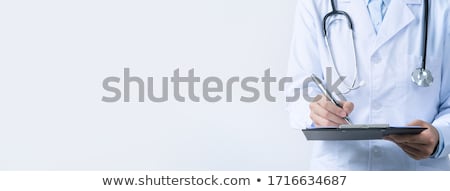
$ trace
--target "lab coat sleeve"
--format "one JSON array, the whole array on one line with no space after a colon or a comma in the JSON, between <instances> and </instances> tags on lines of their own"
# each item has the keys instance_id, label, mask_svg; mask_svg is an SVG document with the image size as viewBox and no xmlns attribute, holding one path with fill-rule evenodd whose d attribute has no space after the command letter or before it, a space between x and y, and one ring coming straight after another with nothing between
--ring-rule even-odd
<instances>
[{"instance_id":1,"label":"lab coat sleeve","mask_svg":"<svg viewBox=\"0 0 450 191\"><path fill-rule=\"evenodd\" d=\"M450 153L450 56L445 52L450 50L450 30L447 34L445 41L444 55L442 67L442 80L441 87L440 100L442 100L439 108L439 112L434 121L433 124L439 131L440 143L435 157L438 158L443 157L447 157Z\"/></svg>"},{"instance_id":2,"label":"lab coat sleeve","mask_svg":"<svg viewBox=\"0 0 450 191\"><path fill-rule=\"evenodd\" d=\"M294 26L288 69L288 76L294 80L288 85L285 92L287 97L296 97L295 101L287 101L287 108L289 115L291 128L301 129L311 125L312 121L309 116L309 101L305 100L304 94L307 92L310 97L314 97L318 92L316 89L303 87L304 81L313 73L318 76L322 76L321 65L321 59L319 55L319 46L318 39L322 37L321 32L319 14L315 7L315 1L309 0L305 1L301 0L298 3L294 21ZM312 87L314 85L308 82Z\"/></svg>"}]
</instances>

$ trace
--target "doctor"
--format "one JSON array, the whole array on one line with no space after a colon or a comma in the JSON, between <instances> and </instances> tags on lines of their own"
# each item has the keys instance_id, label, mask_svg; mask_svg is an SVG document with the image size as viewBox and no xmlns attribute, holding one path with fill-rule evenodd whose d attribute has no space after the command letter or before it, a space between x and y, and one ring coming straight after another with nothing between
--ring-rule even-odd
<instances>
[{"instance_id":1,"label":"doctor","mask_svg":"<svg viewBox=\"0 0 450 191\"><path fill-rule=\"evenodd\" d=\"M322 141L314 142L311 163L311 170L450 170L449 153L450 155L450 0L430 0L429 5L422 0L333 0L300 0L298 3L288 73L295 81L287 88L292 94L297 87L311 95L319 95L313 103L303 99L289 104L290 125L296 128L304 128L312 125L325 126L345 124L343 117L347 116L356 124L366 124L417 125L428 129L417 135L390 136L382 140L360 141ZM323 97L313 84L309 87L302 87L303 82L312 74L321 76L324 81L335 82L340 76L344 79L335 92L340 92L345 99L342 110ZM429 84L417 84L412 81L412 72L428 70L433 79ZM334 9L338 11L344 11L349 17L344 14L330 16L323 25L324 17ZM426 58L426 65L422 63L422 58ZM330 67L332 71L327 75Z\"/></svg>"}]
</instances>

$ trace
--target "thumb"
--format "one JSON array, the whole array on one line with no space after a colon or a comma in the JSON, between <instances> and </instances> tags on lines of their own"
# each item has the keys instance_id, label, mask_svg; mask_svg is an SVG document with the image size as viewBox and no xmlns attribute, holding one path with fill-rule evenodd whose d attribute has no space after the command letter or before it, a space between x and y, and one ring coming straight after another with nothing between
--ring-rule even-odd
<instances>
[{"instance_id":1,"label":"thumb","mask_svg":"<svg viewBox=\"0 0 450 191\"><path fill-rule=\"evenodd\" d=\"M426 123L424 121L420 120L415 120L407 124L409 126L418 126L425 127L426 125L425 126Z\"/></svg>"},{"instance_id":2,"label":"thumb","mask_svg":"<svg viewBox=\"0 0 450 191\"><path fill-rule=\"evenodd\" d=\"M349 114L353 111L354 107L354 104L352 102L348 102L344 101L345 102L341 102L342 106L343 106L343 110L348 114Z\"/></svg>"}]
</instances>

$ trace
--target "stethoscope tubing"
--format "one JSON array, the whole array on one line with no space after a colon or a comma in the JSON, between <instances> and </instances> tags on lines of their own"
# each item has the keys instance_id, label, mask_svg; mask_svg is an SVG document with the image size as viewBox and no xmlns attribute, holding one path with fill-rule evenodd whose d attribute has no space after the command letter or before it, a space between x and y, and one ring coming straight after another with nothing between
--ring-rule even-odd
<instances>
[{"instance_id":1,"label":"stethoscope tubing","mask_svg":"<svg viewBox=\"0 0 450 191\"><path fill-rule=\"evenodd\" d=\"M337 10L336 5L334 0L329 0L331 1L332 11L325 15L322 21L322 30L325 41L326 46L328 51L329 59L332 63L339 77L343 77L342 76L335 62L334 56L329 42L329 38L328 21L332 18L336 16L343 16L348 24L349 30L351 31L353 55L354 57L354 70L353 79L351 85L348 85L344 79L343 83L348 90L344 94L349 92L349 91L357 89L362 86L363 82L357 83L359 75L359 70L357 62L356 46L354 38L354 29L353 22L350 16L347 12L341 10ZM412 74L412 81L417 85L421 87L427 87L431 85L433 81L432 75L430 71L426 69L427 49L428 45L429 15L429 1L425 0L424 11L424 16L423 37L422 35L423 43L423 47L421 68L417 68Z\"/></svg>"}]
</instances>

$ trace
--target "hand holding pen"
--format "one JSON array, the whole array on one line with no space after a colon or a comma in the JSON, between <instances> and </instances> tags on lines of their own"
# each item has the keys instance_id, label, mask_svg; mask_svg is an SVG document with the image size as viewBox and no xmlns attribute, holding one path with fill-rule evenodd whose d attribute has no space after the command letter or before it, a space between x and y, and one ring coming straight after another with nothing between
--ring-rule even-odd
<instances>
[{"instance_id":1,"label":"hand holding pen","mask_svg":"<svg viewBox=\"0 0 450 191\"><path fill-rule=\"evenodd\" d=\"M320 79L313 74L311 77L323 94L319 99L315 101L310 104L310 109L311 111L310 116L316 126L337 126L345 124L352 124L352 123L348 116L353 110L354 106L352 102L348 102L344 101L340 102L333 98L332 94L325 88Z\"/></svg>"}]
</instances>

